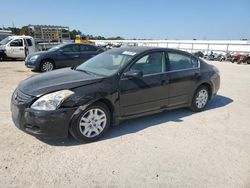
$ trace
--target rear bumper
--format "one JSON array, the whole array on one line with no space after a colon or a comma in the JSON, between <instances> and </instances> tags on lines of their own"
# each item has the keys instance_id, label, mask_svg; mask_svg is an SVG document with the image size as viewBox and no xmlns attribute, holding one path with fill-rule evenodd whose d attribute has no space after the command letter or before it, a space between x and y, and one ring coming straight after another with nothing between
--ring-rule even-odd
<instances>
[{"instance_id":1,"label":"rear bumper","mask_svg":"<svg viewBox=\"0 0 250 188\"><path fill-rule=\"evenodd\" d=\"M213 87L211 88L213 88L210 99L213 99L214 97L217 93L220 87L220 76L219 72L217 73L216 73L212 76L211 81L213 85Z\"/></svg>"},{"instance_id":2,"label":"rear bumper","mask_svg":"<svg viewBox=\"0 0 250 188\"><path fill-rule=\"evenodd\" d=\"M15 125L21 130L34 136L41 138L64 138L68 136L68 132L71 119L71 118L73 114L76 109L74 108L60 109L53 111L41 111L33 110L29 108L27 108L22 105L15 104L12 100L11 107L12 119Z\"/></svg>"}]
</instances>

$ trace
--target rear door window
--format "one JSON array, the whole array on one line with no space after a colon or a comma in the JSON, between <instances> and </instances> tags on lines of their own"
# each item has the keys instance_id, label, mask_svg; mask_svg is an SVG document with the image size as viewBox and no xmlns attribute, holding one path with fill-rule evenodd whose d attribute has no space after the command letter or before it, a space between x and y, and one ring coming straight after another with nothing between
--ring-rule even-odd
<instances>
[{"instance_id":1,"label":"rear door window","mask_svg":"<svg viewBox=\"0 0 250 188\"><path fill-rule=\"evenodd\" d=\"M28 45L29 46L33 46L31 39L26 39L26 41Z\"/></svg>"},{"instance_id":2,"label":"rear door window","mask_svg":"<svg viewBox=\"0 0 250 188\"><path fill-rule=\"evenodd\" d=\"M63 50L62 48L63 52L79 52L79 46L77 45L71 44L73 45L68 45L64 47L63 46Z\"/></svg>"},{"instance_id":3,"label":"rear door window","mask_svg":"<svg viewBox=\"0 0 250 188\"><path fill-rule=\"evenodd\" d=\"M87 45L80 45L80 52L90 52L93 51L91 52L97 51L97 48L93 46Z\"/></svg>"},{"instance_id":4,"label":"rear door window","mask_svg":"<svg viewBox=\"0 0 250 188\"><path fill-rule=\"evenodd\" d=\"M198 67L198 60L196 58L189 56L188 55L176 52L168 52L169 69L169 71L181 70L185 69L196 68Z\"/></svg>"}]
</instances>

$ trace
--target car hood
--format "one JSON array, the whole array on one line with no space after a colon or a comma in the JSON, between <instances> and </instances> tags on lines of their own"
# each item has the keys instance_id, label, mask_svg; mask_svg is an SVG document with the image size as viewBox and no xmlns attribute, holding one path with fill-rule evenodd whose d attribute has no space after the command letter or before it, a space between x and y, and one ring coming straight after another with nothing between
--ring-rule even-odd
<instances>
[{"instance_id":1,"label":"car hood","mask_svg":"<svg viewBox=\"0 0 250 188\"><path fill-rule=\"evenodd\" d=\"M38 51L40 52L36 52L29 54L26 58L27 60L36 55L40 55L38 56L48 53L47 51Z\"/></svg>"},{"instance_id":2,"label":"car hood","mask_svg":"<svg viewBox=\"0 0 250 188\"><path fill-rule=\"evenodd\" d=\"M50 52L46 51L38 51L40 52L35 52L31 54L28 55L28 57L35 56L36 55L40 55L45 54Z\"/></svg>"},{"instance_id":3,"label":"car hood","mask_svg":"<svg viewBox=\"0 0 250 188\"><path fill-rule=\"evenodd\" d=\"M38 55L48 53L48 51L37 51L39 52L35 52L31 55Z\"/></svg>"},{"instance_id":4,"label":"car hood","mask_svg":"<svg viewBox=\"0 0 250 188\"><path fill-rule=\"evenodd\" d=\"M31 77L23 81L19 84L18 89L22 91L22 92L32 96L40 96L51 92L60 90L65 89L72 89L77 87L95 83L100 82L103 78L104 77L93 75L95 74L89 74L84 72L73 70L70 68L66 68L62 69L56 70L46 73L41 73L37 75Z\"/></svg>"},{"instance_id":5,"label":"car hood","mask_svg":"<svg viewBox=\"0 0 250 188\"><path fill-rule=\"evenodd\" d=\"M0 50L4 50L6 46L7 45L1 45L0 43Z\"/></svg>"}]
</instances>

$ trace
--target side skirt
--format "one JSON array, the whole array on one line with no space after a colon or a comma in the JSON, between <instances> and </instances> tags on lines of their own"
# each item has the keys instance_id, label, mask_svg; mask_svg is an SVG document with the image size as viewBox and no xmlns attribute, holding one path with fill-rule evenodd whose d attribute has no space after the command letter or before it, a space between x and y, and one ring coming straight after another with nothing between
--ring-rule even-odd
<instances>
[{"instance_id":1,"label":"side skirt","mask_svg":"<svg viewBox=\"0 0 250 188\"><path fill-rule=\"evenodd\" d=\"M181 108L188 107L189 107L190 104L181 104L183 105L179 105L171 107L162 108L158 110L150 111L142 113L130 115L130 116L117 117L115 122L117 123L113 124L114 126L118 125L123 121L130 119L132 119L144 116L160 113L166 111L168 111Z\"/></svg>"}]
</instances>

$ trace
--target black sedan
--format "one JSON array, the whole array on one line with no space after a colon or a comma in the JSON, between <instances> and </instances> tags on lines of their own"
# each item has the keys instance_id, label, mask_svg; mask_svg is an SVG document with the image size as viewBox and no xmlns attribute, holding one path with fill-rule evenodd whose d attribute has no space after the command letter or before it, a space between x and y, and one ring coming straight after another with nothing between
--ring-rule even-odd
<instances>
[{"instance_id":1,"label":"black sedan","mask_svg":"<svg viewBox=\"0 0 250 188\"><path fill-rule=\"evenodd\" d=\"M104 51L100 48L94 45L86 44L81 44L72 43L68 44L63 44L53 47L47 51L38 52L27 56L26 60L25 58L25 63L26 67L39 71L44 72L50 71L57 68L70 67L72 67L77 66L96 55L103 52Z\"/></svg>"},{"instance_id":2,"label":"black sedan","mask_svg":"<svg viewBox=\"0 0 250 188\"><path fill-rule=\"evenodd\" d=\"M202 111L210 100L216 95L220 85L220 75L218 69L189 53L172 49L140 47L128 47L110 50L94 57L79 66L75 68L66 68L34 76L21 82L13 94L11 104L12 118L16 126L22 130L35 136L49 138L67 137L69 132L78 140L89 142L98 139L108 130L111 125L118 125L122 120L155 113L166 110L184 107L189 107L195 112Z\"/></svg>"}]
</instances>

